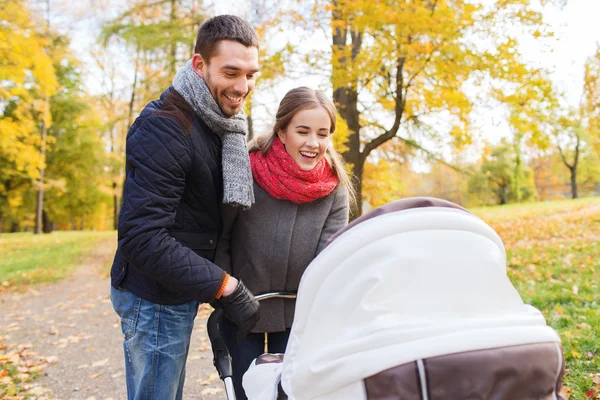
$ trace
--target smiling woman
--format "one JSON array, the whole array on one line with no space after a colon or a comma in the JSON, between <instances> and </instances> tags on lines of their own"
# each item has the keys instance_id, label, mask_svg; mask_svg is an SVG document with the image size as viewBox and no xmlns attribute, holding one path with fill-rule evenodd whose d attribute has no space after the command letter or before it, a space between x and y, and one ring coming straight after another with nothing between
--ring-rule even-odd
<instances>
[{"instance_id":1,"label":"smiling woman","mask_svg":"<svg viewBox=\"0 0 600 400\"><path fill-rule=\"evenodd\" d=\"M241 211L237 208L224 208L224 230L217 250L216 263L230 274L243 281L254 294L278 291L296 291L303 272L316 255L324 248L330 237L348 222L349 199L352 195L351 186L342 161L331 144L331 136L336 130L336 112L333 102L322 93L305 87L299 87L288 92L281 101L277 112L275 125L270 134L259 137L250 145L250 157L254 182L255 203L249 210ZM246 399L241 383L241 378L253 359L264 352L266 332L269 352L284 353L294 314L295 299L269 299L261 303L261 318L249 336L239 344L236 339L236 328L225 320L220 328L232 356L234 373L233 380L238 399Z\"/></svg>"},{"instance_id":2,"label":"smiling woman","mask_svg":"<svg viewBox=\"0 0 600 400\"><path fill-rule=\"evenodd\" d=\"M295 114L290 123L287 129L278 131L278 137L285 147L286 151L294 160L302 170L309 171L313 169L322 159L330 145L329 135L331 122L330 116L324 107L317 107L315 108L302 110Z\"/></svg>"}]
</instances>

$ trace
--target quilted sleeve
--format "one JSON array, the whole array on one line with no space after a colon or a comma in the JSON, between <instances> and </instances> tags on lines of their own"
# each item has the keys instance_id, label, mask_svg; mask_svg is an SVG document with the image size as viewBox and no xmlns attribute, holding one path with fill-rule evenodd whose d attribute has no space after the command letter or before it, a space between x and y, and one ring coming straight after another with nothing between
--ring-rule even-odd
<instances>
[{"instance_id":1,"label":"quilted sleeve","mask_svg":"<svg viewBox=\"0 0 600 400\"><path fill-rule=\"evenodd\" d=\"M127 174L124 186L123 203L119 219L118 234L119 248L123 256L131 265L157 281L172 289L204 302L212 300L219 289L226 275L223 270L208 260L203 258L171 237L168 230L174 223L176 209L183 193L186 180L186 173L192 161L190 139L181 129L176 121L166 116L150 116L127 139Z\"/></svg>"}]
</instances>

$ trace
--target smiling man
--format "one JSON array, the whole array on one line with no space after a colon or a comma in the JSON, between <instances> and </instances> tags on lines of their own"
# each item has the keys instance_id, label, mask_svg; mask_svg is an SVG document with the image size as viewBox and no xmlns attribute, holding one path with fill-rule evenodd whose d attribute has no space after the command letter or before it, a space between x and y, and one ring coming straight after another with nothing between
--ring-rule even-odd
<instances>
[{"instance_id":1,"label":"smiling man","mask_svg":"<svg viewBox=\"0 0 600 400\"><path fill-rule=\"evenodd\" d=\"M258 71L258 42L255 32L244 20L234 16L222 15L207 20L200 28L196 39L195 54L175 76L173 83L159 98L146 106L129 130L126 146L126 178L118 230L118 246L111 272L111 299L115 310L120 317L124 340L128 399L182 399L185 366L193 324L200 303L215 301L222 305L228 318L238 327L242 339L258 320L258 303L242 282L231 276L214 263L215 250L222 228L219 210L221 203L248 209L254 202L253 183L246 142L247 123L242 111L244 101L254 86L255 75Z\"/></svg>"}]
</instances>

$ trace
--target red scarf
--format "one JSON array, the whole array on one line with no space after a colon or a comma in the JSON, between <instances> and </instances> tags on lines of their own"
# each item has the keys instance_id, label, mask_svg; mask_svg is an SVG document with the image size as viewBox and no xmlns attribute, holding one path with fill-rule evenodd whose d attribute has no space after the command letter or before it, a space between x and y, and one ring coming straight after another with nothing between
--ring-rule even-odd
<instances>
[{"instance_id":1,"label":"red scarf","mask_svg":"<svg viewBox=\"0 0 600 400\"><path fill-rule=\"evenodd\" d=\"M294 160L286 151L280 140L276 137L271 148L264 157L260 151L251 152L250 160L253 176L259 186L269 193L274 198L291 201L297 204L310 202L326 196L332 192L338 183L338 179L331 169L324 156L311 171L302 170Z\"/></svg>"}]
</instances>

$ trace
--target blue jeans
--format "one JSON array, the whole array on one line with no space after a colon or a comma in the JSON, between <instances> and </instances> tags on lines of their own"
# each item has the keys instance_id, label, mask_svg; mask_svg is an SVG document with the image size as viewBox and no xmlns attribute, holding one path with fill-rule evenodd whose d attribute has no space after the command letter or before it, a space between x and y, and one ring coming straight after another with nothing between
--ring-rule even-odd
<instances>
[{"instance_id":1,"label":"blue jeans","mask_svg":"<svg viewBox=\"0 0 600 400\"><path fill-rule=\"evenodd\" d=\"M237 400L248 400L242 386L242 379L243 375L248 369L253 360L259 356L265 353L265 333L251 333L239 344L237 340L237 327L225 317L219 326L220 331L232 358L232 369L233 375L232 379L236 395ZM289 339L290 329L282 332L267 333L268 348L267 353L284 353Z\"/></svg>"},{"instance_id":2,"label":"blue jeans","mask_svg":"<svg viewBox=\"0 0 600 400\"><path fill-rule=\"evenodd\" d=\"M185 366L190 344L190 339L199 302L194 301L180 305L159 305L143 299L125 290L116 289L111 286L111 300L114 308L121 320L121 325L124 336L124 347L128 400L181 400L185 375Z\"/></svg>"}]
</instances>

